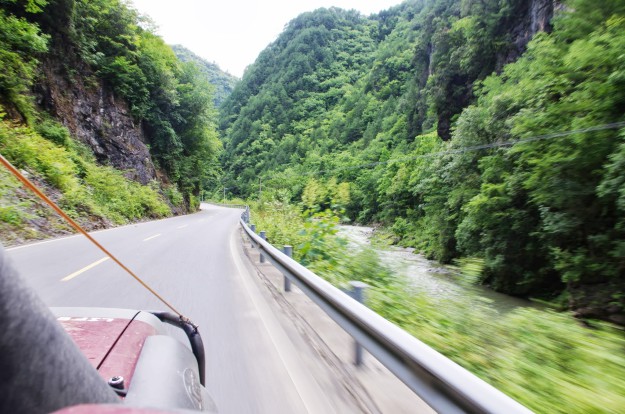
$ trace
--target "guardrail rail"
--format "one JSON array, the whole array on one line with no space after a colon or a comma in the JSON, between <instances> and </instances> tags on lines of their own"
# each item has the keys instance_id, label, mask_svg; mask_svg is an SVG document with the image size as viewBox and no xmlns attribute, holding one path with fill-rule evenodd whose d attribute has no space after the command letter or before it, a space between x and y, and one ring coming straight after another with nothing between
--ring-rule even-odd
<instances>
[{"instance_id":1,"label":"guardrail rail","mask_svg":"<svg viewBox=\"0 0 625 414\"><path fill-rule=\"evenodd\" d=\"M260 250L264 257L286 276L373 356L383 364L431 407L439 413L482 413L527 414L532 412L519 403L436 351L324 280L257 235L249 226L249 208L245 207L245 211L242 215L240 224L253 244Z\"/></svg>"}]
</instances>

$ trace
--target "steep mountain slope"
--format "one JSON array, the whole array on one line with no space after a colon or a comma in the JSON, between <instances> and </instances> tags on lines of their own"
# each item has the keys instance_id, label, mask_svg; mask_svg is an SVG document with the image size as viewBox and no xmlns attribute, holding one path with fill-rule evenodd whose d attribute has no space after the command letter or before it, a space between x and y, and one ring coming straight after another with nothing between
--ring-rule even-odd
<instances>
[{"instance_id":1,"label":"steep mountain slope","mask_svg":"<svg viewBox=\"0 0 625 414\"><path fill-rule=\"evenodd\" d=\"M227 185L238 188L239 193L247 194L259 173L272 170L305 155L310 148L321 144L309 134L317 122L345 96L350 86L365 75L376 44L370 33L374 30L373 22L353 11L348 12L338 9L321 9L315 12L303 14L289 23L282 35L260 54L255 64L249 67L241 81L221 108L222 128L227 131L225 145L226 155L224 159L229 166L230 177L238 180Z\"/></svg>"},{"instance_id":2,"label":"steep mountain slope","mask_svg":"<svg viewBox=\"0 0 625 414\"><path fill-rule=\"evenodd\" d=\"M235 185L243 195L248 191L248 181L261 173L293 161L294 154L306 159L311 149L322 154L342 148L356 141L368 142L397 122L392 145L413 140L416 135L436 127L441 138L449 140L451 120L473 99L473 85L519 54L536 30L548 27L554 3L547 0L524 1L507 0L501 8L497 2L463 2L448 0L410 1L369 18L338 9L324 9L301 15L290 23L280 37L262 53L221 109L222 130L225 134L226 158L239 182Z\"/></svg>"},{"instance_id":3,"label":"steep mountain slope","mask_svg":"<svg viewBox=\"0 0 625 414\"><path fill-rule=\"evenodd\" d=\"M368 18L335 9L318 11L297 17L249 69L222 108L221 122L225 148L223 163L227 167L230 191L245 195L257 191L261 179L264 195L303 201L307 208L322 209L335 204L331 189L341 185L351 188L345 214L359 222L380 222L392 228L399 241L443 262L471 263L474 280L510 294L548 298L588 316L625 322L624 210L620 185L623 181L622 162L623 101L622 97L623 62L618 50L625 38L622 29L625 7L619 0L598 4L589 0L479 1L412 0ZM512 145L519 139L529 139L527 143Z\"/></svg>"},{"instance_id":4,"label":"steep mountain slope","mask_svg":"<svg viewBox=\"0 0 625 414\"><path fill-rule=\"evenodd\" d=\"M210 84L214 86L213 101L216 108L218 108L231 93L239 79L234 76L222 71L217 64L209 62L193 53L193 52L181 45L173 45L172 48L179 60L183 62L192 62L197 65Z\"/></svg>"}]
</instances>

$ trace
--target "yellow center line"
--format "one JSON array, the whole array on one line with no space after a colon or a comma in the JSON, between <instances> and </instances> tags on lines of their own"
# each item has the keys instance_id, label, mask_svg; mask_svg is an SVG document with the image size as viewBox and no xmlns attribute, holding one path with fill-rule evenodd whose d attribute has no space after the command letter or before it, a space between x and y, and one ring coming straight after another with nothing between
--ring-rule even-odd
<instances>
[{"instance_id":1,"label":"yellow center line","mask_svg":"<svg viewBox=\"0 0 625 414\"><path fill-rule=\"evenodd\" d=\"M160 236L162 234L158 234L151 236L143 240L145 242Z\"/></svg>"},{"instance_id":2,"label":"yellow center line","mask_svg":"<svg viewBox=\"0 0 625 414\"><path fill-rule=\"evenodd\" d=\"M61 279L62 283L70 280L89 270L98 265L104 262L110 258L107 256L73 273Z\"/></svg>"}]
</instances>

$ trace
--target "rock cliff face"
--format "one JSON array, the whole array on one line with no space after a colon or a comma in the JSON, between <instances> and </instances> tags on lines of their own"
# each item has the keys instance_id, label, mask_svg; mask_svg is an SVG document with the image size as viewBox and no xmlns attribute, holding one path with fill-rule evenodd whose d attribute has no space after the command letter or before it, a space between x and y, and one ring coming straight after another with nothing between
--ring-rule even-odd
<instances>
[{"instance_id":1,"label":"rock cliff face","mask_svg":"<svg viewBox=\"0 0 625 414\"><path fill-rule=\"evenodd\" d=\"M66 69L67 65L50 56L42 64L43 77L35 89L38 105L55 117L69 129L72 135L91 148L99 162L124 170L126 177L145 184L156 177L156 171L146 145L147 141L142 126L135 123L127 105L122 99L116 99L111 89L93 76L89 68L79 63L74 69L79 75L70 75Z\"/></svg>"},{"instance_id":2,"label":"rock cliff face","mask_svg":"<svg viewBox=\"0 0 625 414\"><path fill-rule=\"evenodd\" d=\"M514 61L520 57L525 50L527 45L534 35L540 32L550 32L552 28L551 24L551 20L554 14L554 11L562 7L560 2L555 0L532 0L527 1L523 19L519 19L510 32L513 43L513 46L507 54L499 57L497 67L497 72L506 64Z\"/></svg>"},{"instance_id":3,"label":"rock cliff face","mask_svg":"<svg viewBox=\"0 0 625 414\"><path fill-rule=\"evenodd\" d=\"M556 9L562 7L559 1L553 0L527 0L520 3L515 13L506 21L501 21L501 31L506 33L510 43L510 47L494 56L493 65L487 69L500 73L506 64L516 61L524 52L528 44L537 33L551 31L551 20ZM452 119L473 100L472 84L478 79L458 79L458 84L465 88L465 93L459 94L454 106L441 108L437 118L437 132L443 140L451 139ZM429 58L428 76L432 74L433 52L431 49Z\"/></svg>"}]
</instances>

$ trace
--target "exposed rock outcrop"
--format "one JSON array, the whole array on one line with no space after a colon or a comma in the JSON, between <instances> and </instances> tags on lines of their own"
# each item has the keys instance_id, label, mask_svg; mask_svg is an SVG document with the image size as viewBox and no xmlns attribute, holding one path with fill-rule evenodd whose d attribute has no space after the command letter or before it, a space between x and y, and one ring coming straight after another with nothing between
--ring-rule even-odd
<instances>
[{"instance_id":1,"label":"exposed rock outcrop","mask_svg":"<svg viewBox=\"0 0 625 414\"><path fill-rule=\"evenodd\" d=\"M43 62L42 68L44 75L35 89L38 104L61 122L70 130L71 134L92 149L99 162L124 170L127 177L144 184L157 177L141 125L135 123L127 104L122 99L116 99L111 89L96 77L91 76L90 69L80 64L75 69L82 75L74 76L67 74L66 65L50 57Z\"/></svg>"},{"instance_id":2,"label":"exposed rock outcrop","mask_svg":"<svg viewBox=\"0 0 625 414\"><path fill-rule=\"evenodd\" d=\"M555 11L562 7L561 2L554 0L530 0L525 4L524 19L517 19L517 24L512 28L511 32L512 45L507 54L498 57L497 71L500 71L503 66L516 60L523 54L529 42L537 33L544 32L550 32L552 29L551 21Z\"/></svg>"},{"instance_id":3,"label":"exposed rock outcrop","mask_svg":"<svg viewBox=\"0 0 625 414\"><path fill-rule=\"evenodd\" d=\"M549 32L551 28L551 20L556 9L561 7L559 2L555 0L531 0L518 2L513 13L506 19L502 19L499 23L501 32L506 34L510 44L506 49L492 56L493 65L488 64L477 78L460 74L455 74L446 85L448 89L443 91L446 96L455 96L454 102L448 100L448 104L439 108L437 116L437 133L444 140L450 140L454 117L474 99L471 85L477 80L489 75L493 71L499 73L506 64L516 61L526 50L527 45L538 32ZM433 49L429 55L430 66L427 71L432 75ZM464 89L463 93L457 92Z\"/></svg>"}]
</instances>

